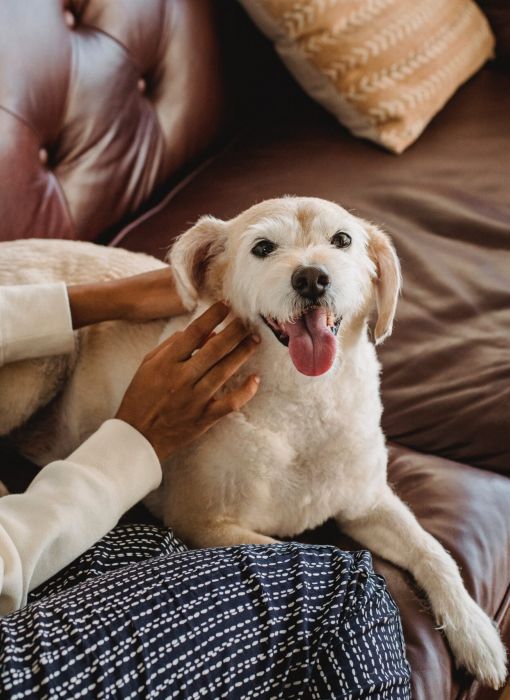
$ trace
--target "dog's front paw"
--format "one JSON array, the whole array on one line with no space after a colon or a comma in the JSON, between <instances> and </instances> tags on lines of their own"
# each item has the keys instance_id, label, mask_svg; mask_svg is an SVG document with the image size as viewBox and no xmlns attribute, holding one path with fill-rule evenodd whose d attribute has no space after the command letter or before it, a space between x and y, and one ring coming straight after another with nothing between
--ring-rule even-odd
<instances>
[{"instance_id":1,"label":"dog's front paw","mask_svg":"<svg viewBox=\"0 0 510 700\"><path fill-rule=\"evenodd\" d=\"M494 623L471 598L467 598L463 607L462 622L456 623L453 619L443 627L458 665L462 665L482 683L496 689L500 688L504 683L507 676L507 654Z\"/></svg>"}]
</instances>

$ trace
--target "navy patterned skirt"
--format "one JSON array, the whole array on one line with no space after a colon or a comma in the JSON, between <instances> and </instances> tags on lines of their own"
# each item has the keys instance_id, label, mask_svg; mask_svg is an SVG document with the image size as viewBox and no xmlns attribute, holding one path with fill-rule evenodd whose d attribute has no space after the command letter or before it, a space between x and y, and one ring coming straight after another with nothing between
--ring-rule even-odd
<instances>
[{"instance_id":1,"label":"navy patterned skirt","mask_svg":"<svg viewBox=\"0 0 510 700\"><path fill-rule=\"evenodd\" d=\"M79 559L31 594L28 606L0 620L0 698L7 700L27 698L102 699L193 698L241 700L250 699L410 698L410 677L398 611L381 577L374 573L369 552L345 552L333 547L286 543L269 546L254 545L190 551L167 530L149 525L118 526Z\"/></svg>"}]
</instances>

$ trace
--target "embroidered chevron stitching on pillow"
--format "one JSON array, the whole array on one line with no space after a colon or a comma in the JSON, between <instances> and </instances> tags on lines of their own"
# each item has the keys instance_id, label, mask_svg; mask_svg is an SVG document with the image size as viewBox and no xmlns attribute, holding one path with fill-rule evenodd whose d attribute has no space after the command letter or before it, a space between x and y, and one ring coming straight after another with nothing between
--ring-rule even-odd
<instances>
[{"instance_id":1,"label":"embroidered chevron stitching on pillow","mask_svg":"<svg viewBox=\"0 0 510 700\"><path fill-rule=\"evenodd\" d=\"M493 55L494 39L485 17L472 0L241 0L242 4L262 31L275 43L277 50L291 72L311 96L336 115L339 120L356 135L370 139L396 153L401 153L415 141L432 118L443 106L456 90Z\"/></svg>"}]
</instances>

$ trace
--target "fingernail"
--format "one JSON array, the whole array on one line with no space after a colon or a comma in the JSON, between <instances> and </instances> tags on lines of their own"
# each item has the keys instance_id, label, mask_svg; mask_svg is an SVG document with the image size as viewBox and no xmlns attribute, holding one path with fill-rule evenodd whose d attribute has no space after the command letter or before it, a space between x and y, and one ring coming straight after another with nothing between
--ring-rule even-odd
<instances>
[{"instance_id":1,"label":"fingernail","mask_svg":"<svg viewBox=\"0 0 510 700\"><path fill-rule=\"evenodd\" d=\"M220 303L221 303L228 308L230 308L230 304L227 299L222 299Z\"/></svg>"},{"instance_id":2,"label":"fingernail","mask_svg":"<svg viewBox=\"0 0 510 700\"><path fill-rule=\"evenodd\" d=\"M252 334L251 337L254 342L258 344L261 342L261 337L257 334Z\"/></svg>"},{"instance_id":3,"label":"fingernail","mask_svg":"<svg viewBox=\"0 0 510 700\"><path fill-rule=\"evenodd\" d=\"M261 381L259 376L257 375L253 375L253 380L256 384L260 384L260 380Z\"/></svg>"}]
</instances>

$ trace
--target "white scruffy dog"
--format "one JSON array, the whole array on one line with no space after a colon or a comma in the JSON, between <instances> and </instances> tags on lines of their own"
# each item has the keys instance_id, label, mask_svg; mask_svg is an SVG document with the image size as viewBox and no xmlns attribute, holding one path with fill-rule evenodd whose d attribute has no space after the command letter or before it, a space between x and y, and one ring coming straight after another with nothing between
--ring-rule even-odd
<instances>
[{"instance_id":1,"label":"white scruffy dog","mask_svg":"<svg viewBox=\"0 0 510 700\"><path fill-rule=\"evenodd\" d=\"M170 256L182 298L195 317L214 301L227 298L234 313L260 334L263 342L236 382L255 372L262 378L258 395L241 410L226 417L193 445L179 452L164 464L164 484L148 498L148 503L182 539L198 547L273 542L272 537L291 537L334 516L342 530L375 553L410 571L423 589L459 663L485 683L498 688L506 677L506 653L492 622L467 593L454 560L422 526L386 483L387 452L380 424L379 365L367 332L367 318L375 303L378 312L373 335L377 344L391 333L400 286L400 270L395 252L386 234L337 205L320 199L287 197L258 204L227 223L206 216L176 241ZM59 398L20 434L31 445L24 451L41 462L67 454L105 419L114 415L126 388L144 353L191 320L189 316L168 322L139 325L111 323L79 332L80 349L71 360L50 359L3 368L0 373L3 410L0 421L4 433L18 425L55 392L72 365L72 374ZM161 264L147 257L78 243L33 241L2 244L0 270L0 284L57 279L72 283L144 271ZM45 272L37 274L33 253L44 258ZM13 271L22 250L26 264ZM17 372L18 384L14 393L11 381Z\"/></svg>"}]
</instances>

